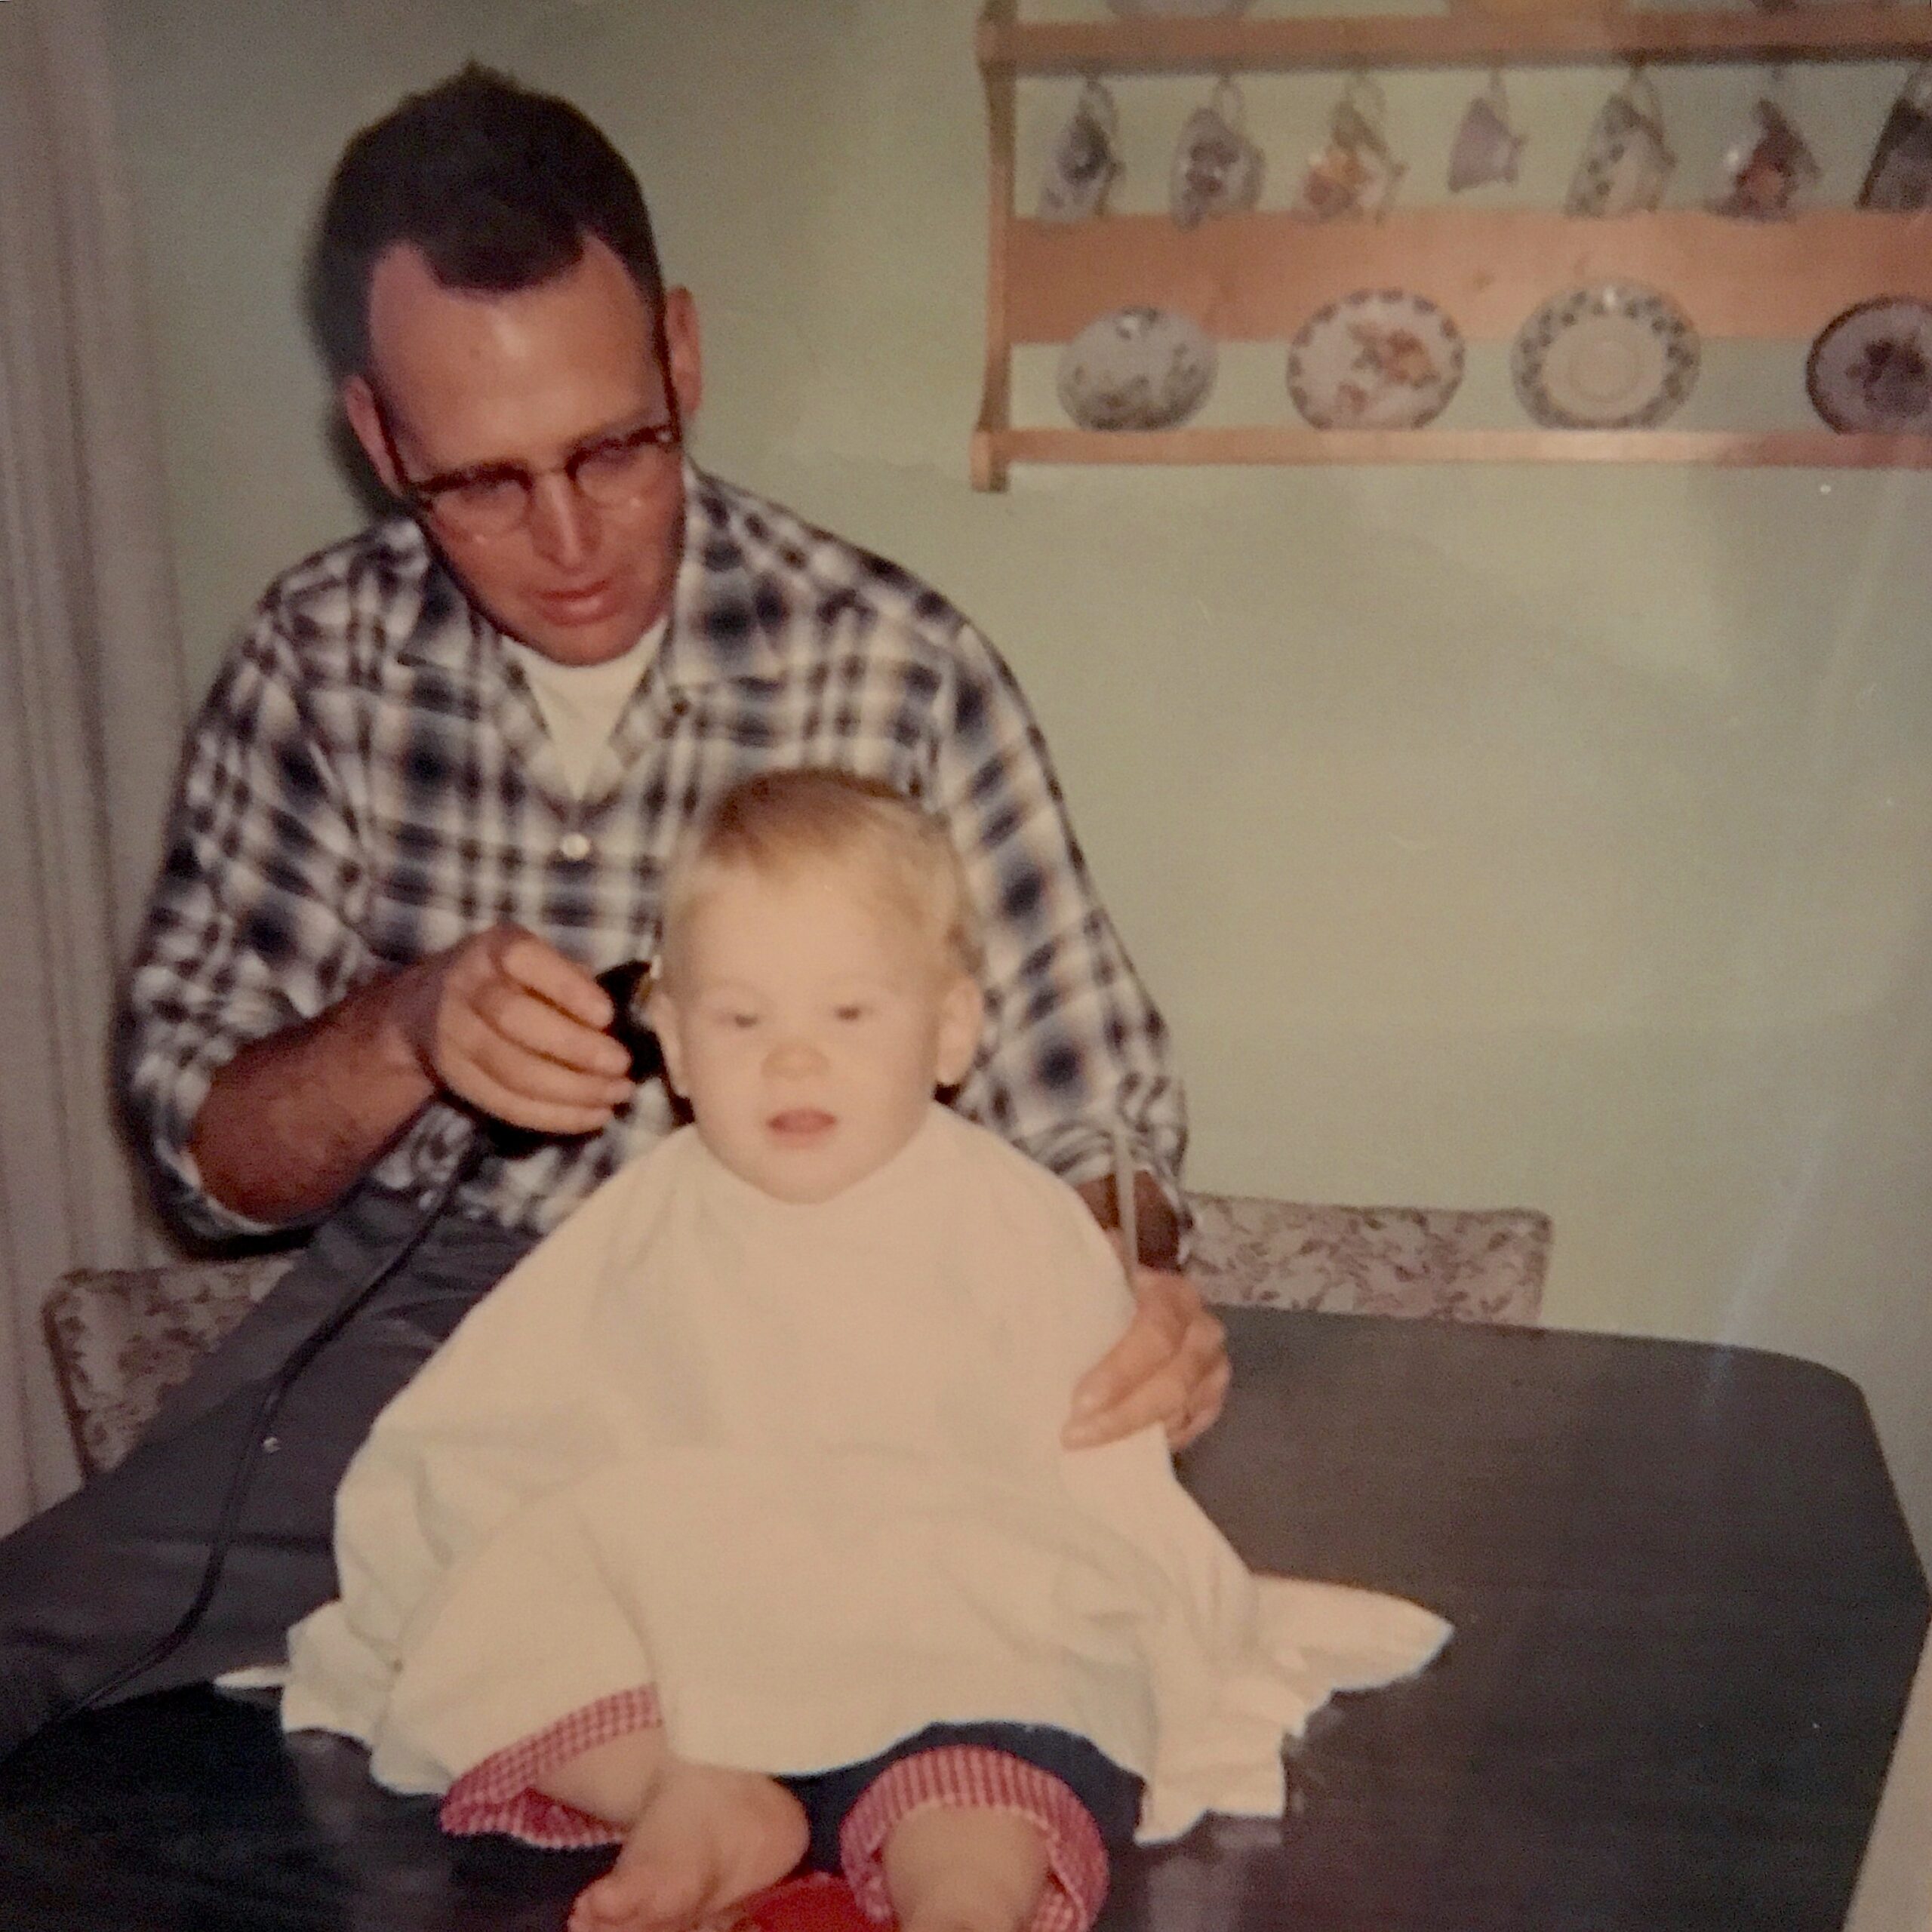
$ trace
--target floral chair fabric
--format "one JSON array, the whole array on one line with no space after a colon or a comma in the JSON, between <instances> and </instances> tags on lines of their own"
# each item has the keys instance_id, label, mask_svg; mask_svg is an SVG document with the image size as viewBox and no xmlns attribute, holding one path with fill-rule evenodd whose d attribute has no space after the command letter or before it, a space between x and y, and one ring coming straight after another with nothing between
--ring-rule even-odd
<instances>
[{"instance_id":1,"label":"floral chair fabric","mask_svg":"<svg viewBox=\"0 0 1932 1932\"><path fill-rule=\"evenodd\" d=\"M1416 1207L1358 1207L1302 1203L1262 1198L1197 1193L1190 1197L1196 1218L1190 1273L1210 1302L1531 1325L1538 1319L1552 1238L1552 1223L1544 1214L1527 1209L1459 1210Z\"/></svg>"},{"instance_id":2,"label":"floral chair fabric","mask_svg":"<svg viewBox=\"0 0 1932 1932\"><path fill-rule=\"evenodd\" d=\"M1459 1211L1407 1207L1362 1208L1203 1193L1192 1196L1197 1225L1190 1270L1208 1300L1221 1303L1521 1324L1537 1320L1552 1235L1548 1217L1529 1210ZM294 1257L280 1254L244 1260L73 1272L63 1277L44 1307L45 1324L84 1475L97 1475L116 1464L198 1358L225 1337L280 1278Z\"/></svg>"},{"instance_id":3,"label":"floral chair fabric","mask_svg":"<svg viewBox=\"0 0 1932 1932\"><path fill-rule=\"evenodd\" d=\"M229 1334L285 1272L294 1257L283 1254L234 1261L177 1263L133 1269L75 1270L63 1276L43 1307L43 1321L84 1478L103 1473L123 1457L171 1391L183 1382L196 1361Z\"/></svg>"}]
</instances>

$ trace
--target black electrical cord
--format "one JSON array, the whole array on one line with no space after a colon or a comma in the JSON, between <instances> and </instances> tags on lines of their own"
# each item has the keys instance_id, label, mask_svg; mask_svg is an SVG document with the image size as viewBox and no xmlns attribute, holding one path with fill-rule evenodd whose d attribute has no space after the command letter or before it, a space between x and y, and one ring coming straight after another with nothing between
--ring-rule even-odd
<instances>
[{"instance_id":1,"label":"black electrical cord","mask_svg":"<svg viewBox=\"0 0 1932 1932\"><path fill-rule=\"evenodd\" d=\"M198 1627L214 1597L254 1477L271 1437L272 1425L291 1390L313 1360L418 1248L445 1210L457 1189L473 1176L491 1148L490 1137L480 1124L472 1132L452 1171L439 1186L413 1228L371 1274L357 1281L294 1352L262 1395L244 1448L236 1460L214 1531L196 1595L177 1623L134 1659L82 1696L63 1715L75 1715L100 1706L171 1656Z\"/></svg>"},{"instance_id":2,"label":"black electrical cord","mask_svg":"<svg viewBox=\"0 0 1932 1932\"><path fill-rule=\"evenodd\" d=\"M479 1119L450 1173L438 1186L414 1227L371 1273L358 1281L291 1355L261 1396L248 1436L230 1477L195 1597L177 1623L135 1658L85 1693L60 1714L63 1718L100 1707L172 1656L201 1623L217 1589L248 1495L278 1412L291 1390L312 1362L415 1252L447 1210L452 1198L491 1153L515 1154L540 1144L543 1137ZM632 1078L641 1081L662 1068L661 1054L643 1017L652 982L649 963L632 961L607 970L597 980L614 1001L617 1014L610 1030L630 1054Z\"/></svg>"}]
</instances>

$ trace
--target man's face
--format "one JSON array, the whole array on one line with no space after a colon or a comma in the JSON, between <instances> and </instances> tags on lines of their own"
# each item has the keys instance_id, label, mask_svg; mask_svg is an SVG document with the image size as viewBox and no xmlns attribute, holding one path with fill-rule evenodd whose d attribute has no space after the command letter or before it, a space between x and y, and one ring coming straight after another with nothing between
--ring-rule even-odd
<instances>
[{"instance_id":1,"label":"man's face","mask_svg":"<svg viewBox=\"0 0 1932 1932\"><path fill-rule=\"evenodd\" d=\"M828 860L775 881L743 868L728 870L699 894L678 944L672 977L653 1007L672 1081L689 1100L704 1143L738 1177L780 1200L802 1204L827 1201L888 1162L915 1134L936 1088L963 1078L977 1043L983 1012L979 991L904 909L888 901L857 863Z\"/></svg>"},{"instance_id":2,"label":"man's face","mask_svg":"<svg viewBox=\"0 0 1932 1932\"><path fill-rule=\"evenodd\" d=\"M345 383L342 398L352 427L384 482L399 494L422 480L492 464L520 464L537 473L528 517L498 536L465 534L432 513L426 519L445 558L474 598L503 630L561 664L592 665L623 654L667 608L679 559L683 512L681 459L677 450L648 451L641 493L619 505L591 502L558 466L589 444L668 418L647 302L611 250L589 237L577 263L546 284L502 294L445 289L413 245L395 245L377 261L370 295L371 371ZM672 376L686 420L697 408L700 384L697 321L688 294L667 294L665 323Z\"/></svg>"}]
</instances>

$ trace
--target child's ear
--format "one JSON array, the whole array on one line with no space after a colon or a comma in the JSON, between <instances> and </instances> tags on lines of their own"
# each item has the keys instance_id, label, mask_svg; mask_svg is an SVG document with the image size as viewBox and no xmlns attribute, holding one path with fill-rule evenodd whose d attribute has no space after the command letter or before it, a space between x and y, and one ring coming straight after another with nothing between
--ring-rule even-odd
<instances>
[{"instance_id":1,"label":"child's ear","mask_svg":"<svg viewBox=\"0 0 1932 1932\"><path fill-rule=\"evenodd\" d=\"M680 1018L675 1002L660 983L654 986L645 1005L645 1019L657 1037L663 1055L668 1084L681 1097L687 1094L682 1077L682 1044Z\"/></svg>"},{"instance_id":2,"label":"child's ear","mask_svg":"<svg viewBox=\"0 0 1932 1932\"><path fill-rule=\"evenodd\" d=\"M954 979L942 997L936 1055L936 1086L946 1088L955 1085L966 1075L977 1051L984 1021L984 998L977 980L962 974Z\"/></svg>"}]
</instances>

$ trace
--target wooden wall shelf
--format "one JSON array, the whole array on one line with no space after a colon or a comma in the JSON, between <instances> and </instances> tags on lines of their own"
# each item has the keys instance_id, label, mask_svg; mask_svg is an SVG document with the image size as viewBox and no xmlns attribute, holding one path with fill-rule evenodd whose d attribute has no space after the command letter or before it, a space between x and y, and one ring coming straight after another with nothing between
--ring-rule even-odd
<instances>
[{"instance_id":1,"label":"wooden wall shelf","mask_svg":"<svg viewBox=\"0 0 1932 1932\"><path fill-rule=\"evenodd\" d=\"M1629 60L1691 61L1918 58L1932 54L1932 8L1912 5L1794 5L1770 13L1754 7L1687 11L1614 8L1491 14L1472 9L1443 13L1338 17L1139 20L1071 23L1020 23L995 1L977 29L978 60L986 72L1054 75L1287 71L1298 69L1521 65Z\"/></svg>"},{"instance_id":2,"label":"wooden wall shelf","mask_svg":"<svg viewBox=\"0 0 1932 1932\"><path fill-rule=\"evenodd\" d=\"M1622 432L1528 429L1321 431L1283 424L1148 432L1092 432L1068 428L982 429L973 438L973 468L977 488L998 488L994 475L1013 462L1146 466L1202 466L1535 463L1654 463L1734 467L1932 468L1932 437L1836 435L1824 430L1765 432L1648 430Z\"/></svg>"},{"instance_id":3,"label":"wooden wall shelf","mask_svg":"<svg viewBox=\"0 0 1932 1932\"><path fill-rule=\"evenodd\" d=\"M1001 488L1012 463L1213 464L1519 461L1632 461L1760 465L1932 467L1932 438L1836 435L1828 431L1595 432L1534 429L1322 432L1282 423L1136 434L1011 426L1011 357L1016 345L1063 343L1108 309L1138 303L1175 307L1222 341L1286 341L1321 305L1361 288L1400 287L1434 300L1472 341L1508 341L1540 302L1564 288L1604 279L1635 279L1669 291L1706 339L1807 340L1844 308L1877 294L1932 300L1932 216L1822 209L1783 222L1747 223L1687 210L1596 220L1544 210L1427 207L1325 223L1272 210L1218 219L1185 232L1164 214L1118 216L1063 225L1020 216L1016 208L1016 91L1020 77L1658 60L1932 58L1932 5L1796 5L1782 10L1621 11L1020 23L1014 0L989 0L977 37L989 120L989 234L986 362L982 409L971 448L975 486Z\"/></svg>"}]
</instances>

